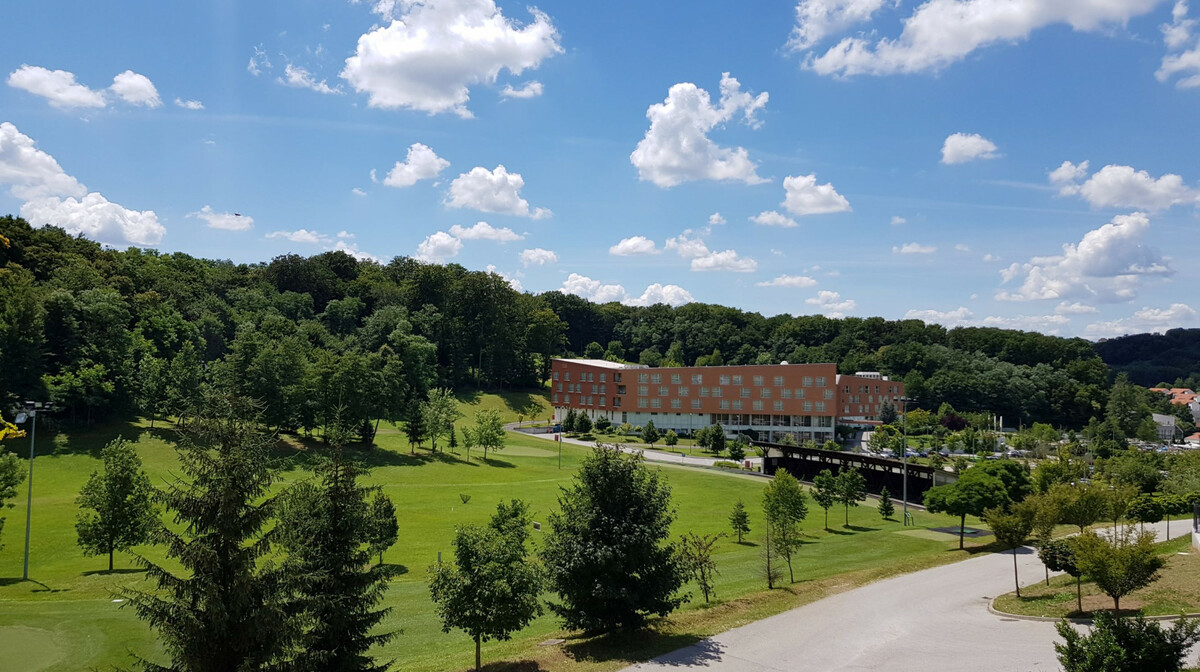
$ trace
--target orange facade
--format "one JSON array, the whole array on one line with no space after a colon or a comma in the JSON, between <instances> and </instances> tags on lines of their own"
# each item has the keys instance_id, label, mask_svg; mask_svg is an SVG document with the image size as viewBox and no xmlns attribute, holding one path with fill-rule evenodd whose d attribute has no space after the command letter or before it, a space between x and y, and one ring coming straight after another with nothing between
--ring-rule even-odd
<instances>
[{"instance_id":1,"label":"orange facade","mask_svg":"<svg viewBox=\"0 0 1200 672\"><path fill-rule=\"evenodd\" d=\"M665 368L653 368L592 360L557 359L553 362L551 400L556 408L586 410L592 415L603 414L619 422L623 420L615 414L644 416L703 415L729 426L779 426L781 418L787 418L785 426L832 427L836 419L869 420L877 418L885 399L895 401L903 396L903 384L871 374L860 376L838 375L836 364L793 364Z\"/></svg>"}]
</instances>

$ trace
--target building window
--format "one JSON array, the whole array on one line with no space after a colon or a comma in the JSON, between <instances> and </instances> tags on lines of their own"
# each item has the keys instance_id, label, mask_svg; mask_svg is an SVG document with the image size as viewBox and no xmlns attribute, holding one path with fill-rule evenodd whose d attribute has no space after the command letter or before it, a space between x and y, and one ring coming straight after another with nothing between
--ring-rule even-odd
<instances>
[{"instance_id":1,"label":"building window","mask_svg":"<svg viewBox=\"0 0 1200 672\"><path fill-rule=\"evenodd\" d=\"M638 373L638 383L649 383L649 373Z\"/></svg>"},{"instance_id":2,"label":"building window","mask_svg":"<svg viewBox=\"0 0 1200 672\"><path fill-rule=\"evenodd\" d=\"M733 410L743 410L743 403L740 399L738 400L734 400L733 403Z\"/></svg>"},{"instance_id":3,"label":"building window","mask_svg":"<svg viewBox=\"0 0 1200 672\"><path fill-rule=\"evenodd\" d=\"M723 388L717 387L718 388L713 388L712 393L712 397L723 397Z\"/></svg>"},{"instance_id":4,"label":"building window","mask_svg":"<svg viewBox=\"0 0 1200 672\"><path fill-rule=\"evenodd\" d=\"M675 399L671 399L670 407L673 409L682 409L682 401L677 398Z\"/></svg>"},{"instance_id":5,"label":"building window","mask_svg":"<svg viewBox=\"0 0 1200 672\"><path fill-rule=\"evenodd\" d=\"M811 412L813 409L813 402L809 401L805 401L803 404L803 410L806 411Z\"/></svg>"},{"instance_id":6,"label":"building window","mask_svg":"<svg viewBox=\"0 0 1200 672\"><path fill-rule=\"evenodd\" d=\"M799 389L795 389L795 398L802 399L806 398L806 390L797 388Z\"/></svg>"},{"instance_id":7,"label":"building window","mask_svg":"<svg viewBox=\"0 0 1200 672\"><path fill-rule=\"evenodd\" d=\"M783 411L784 409L782 401L773 401L773 411Z\"/></svg>"},{"instance_id":8,"label":"building window","mask_svg":"<svg viewBox=\"0 0 1200 672\"><path fill-rule=\"evenodd\" d=\"M606 394L606 385L602 384L599 387L599 393L602 394Z\"/></svg>"},{"instance_id":9,"label":"building window","mask_svg":"<svg viewBox=\"0 0 1200 672\"><path fill-rule=\"evenodd\" d=\"M826 400L832 400L834 397L833 390L829 389L825 389L823 393L823 398Z\"/></svg>"},{"instance_id":10,"label":"building window","mask_svg":"<svg viewBox=\"0 0 1200 672\"><path fill-rule=\"evenodd\" d=\"M816 404L816 412L825 412L826 408L826 405L824 401L817 401Z\"/></svg>"},{"instance_id":11,"label":"building window","mask_svg":"<svg viewBox=\"0 0 1200 672\"><path fill-rule=\"evenodd\" d=\"M613 400L613 404L611 404L615 407L621 407L621 403L622 399L619 397L614 397Z\"/></svg>"},{"instance_id":12,"label":"building window","mask_svg":"<svg viewBox=\"0 0 1200 672\"><path fill-rule=\"evenodd\" d=\"M792 390L789 388L781 388L781 397L785 399L792 399Z\"/></svg>"},{"instance_id":13,"label":"building window","mask_svg":"<svg viewBox=\"0 0 1200 672\"><path fill-rule=\"evenodd\" d=\"M690 388L687 386L680 386L678 389L678 394L682 397L686 397L690 395Z\"/></svg>"},{"instance_id":14,"label":"building window","mask_svg":"<svg viewBox=\"0 0 1200 672\"><path fill-rule=\"evenodd\" d=\"M648 408L649 404L649 400L645 398L639 398L637 404L638 408Z\"/></svg>"},{"instance_id":15,"label":"building window","mask_svg":"<svg viewBox=\"0 0 1200 672\"><path fill-rule=\"evenodd\" d=\"M826 387L826 378L822 376L818 376L816 379L816 387Z\"/></svg>"},{"instance_id":16,"label":"building window","mask_svg":"<svg viewBox=\"0 0 1200 672\"><path fill-rule=\"evenodd\" d=\"M753 400L752 403L752 410L759 411L763 410L763 402L760 400Z\"/></svg>"},{"instance_id":17,"label":"building window","mask_svg":"<svg viewBox=\"0 0 1200 672\"><path fill-rule=\"evenodd\" d=\"M773 382L774 382L774 386L778 387L782 387L785 383L784 382L784 376L775 376Z\"/></svg>"},{"instance_id":18,"label":"building window","mask_svg":"<svg viewBox=\"0 0 1200 672\"><path fill-rule=\"evenodd\" d=\"M558 392L562 392L563 390L563 384L560 382L556 384L556 391Z\"/></svg>"},{"instance_id":19,"label":"building window","mask_svg":"<svg viewBox=\"0 0 1200 672\"><path fill-rule=\"evenodd\" d=\"M729 410L730 404L728 400L722 399L719 403L719 408L722 410Z\"/></svg>"},{"instance_id":20,"label":"building window","mask_svg":"<svg viewBox=\"0 0 1200 672\"><path fill-rule=\"evenodd\" d=\"M655 398L650 400L651 404L650 403L651 408L661 408L661 399Z\"/></svg>"},{"instance_id":21,"label":"building window","mask_svg":"<svg viewBox=\"0 0 1200 672\"><path fill-rule=\"evenodd\" d=\"M649 389L647 385L639 385L638 388L638 393L637 391L638 396L648 396L649 393L648 390Z\"/></svg>"},{"instance_id":22,"label":"building window","mask_svg":"<svg viewBox=\"0 0 1200 672\"><path fill-rule=\"evenodd\" d=\"M693 385L701 385L703 382L703 378L702 374L693 374L691 377L691 381Z\"/></svg>"},{"instance_id":23,"label":"building window","mask_svg":"<svg viewBox=\"0 0 1200 672\"><path fill-rule=\"evenodd\" d=\"M682 380L682 376L679 374L672 374L670 378L671 384L676 385L681 384Z\"/></svg>"},{"instance_id":24,"label":"building window","mask_svg":"<svg viewBox=\"0 0 1200 672\"><path fill-rule=\"evenodd\" d=\"M622 374L618 372L614 374L614 382L618 383L622 382Z\"/></svg>"},{"instance_id":25,"label":"building window","mask_svg":"<svg viewBox=\"0 0 1200 672\"><path fill-rule=\"evenodd\" d=\"M569 394L567 394L563 396L563 403L569 405L570 403L571 398Z\"/></svg>"},{"instance_id":26,"label":"building window","mask_svg":"<svg viewBox=\"0 0 1200 672\"><path fill-rule=\"evenodd\" d=\"M813 378L810 376L804 376L802 380L802 387L811 387L813 383Z\"/></svg>"},{"instance_id":27,"label":"building window","mask_svg":"<svg viewBox=\"0 0 1200 672\"><path fill-rule=\"evenodd\" d=\"M732 385L739 386L743 384L743 377L740 375L734 375Z\"/></svg>"},{"instance_id":28,"label":"building window","mask_svg":"<svg viewBox=\"0 0 1200 672\"><path fill-rule=\"evenodd\" d=\"M658 388L658 396L669 396L669 390L668 386L661 386L661 384Z\"/></svg>"},{"instance_id":29,"label":"building window","mask_svg":"<svg viewBox=\"0 0 1200 672\"><path fill-rule=\"evenodd\" d=\"M772 389L764 387L760 389L760 393L762 398L772 398Z\"/></svg>"},{"instance_id":30,"label":"building window","mask_svg":"<svg viewBox=\"0 0 1200 672\"><path fill-rule=\"evenodd\" d=\"M563 379L567 381L570 381L571 379L570 375L570 371L566 371L565 370Z\"/></svg>"},{"instance_id":31,"label":"building window","mask_svg":"<svg viewBox=\"0 0 1200 672\"><path fill-rule=\"evenodd\" d=\"M756 375L752 377L752 385L759 387L763 386L764 382L764 377L761 375Z\"/></svg>"},{"instance_id":32,"label":"building window","mask_svg":"<svg viewBox=\"0 0 1200 672\"><path fill-rule=\"evenodd\" d=\"M708 397L709 395L709 388L705 387L700 387L699 390L699 396L702 397Z\"/></svg>"},{"instance_id":33,"label":"building window","mask_svg":"<svg viewBox=\"0 0 1200 672\"><path fill-rule=\"evenodd\" d=\"M606 382L606 373L602 372L601 374L600 372L600 382Z\"/></svg>"},{"instance_id":34,"label":"building window","mask_svg":"<svg viewBox=\"0 0 1200 672\"><path fill-rule=\"evenodd\" d=\"M662 378L661 374L651 374L651 384L661 384Z\"/></svg>"},{"instance_id":35,"label":"building window","mask_svg":"<svg viewBox=\"0 0 1200 672\"><path fill-rule=\"evenodd\" d=\"M740 397L747 398L751 396L751 392L750 388L740 388Z\"/></svg>"},{"instance_id":36,"label":"building window","mask_svg":"<svg viewBox=\"0 0 1200 672\"><path fill-rule=\"evenodd\" d=\"M694 410L699 410L701 407L701 403L700 399L691 399L691 408Z\"/></svg>"},{"instance_id":37,"label":"building window","mask_svg":"<svg viewBox=\"0 0 1200 672\"><path fill-rule=\"evenodd\" d=\"M559 394L555 393L553 396L552 400L555 404L559 402Z\"/></svg>"},{"instance_id":38,"label":"building window","mask_svg":"<svg viewBox=\"0 0 1200 672\"><path fill-rule=\"evenodd\" d=\"M623 395L626 394L626 386L624 385L618 385L617 388L617 394Z\"/></svg>"},{"instance_id":39,"label":"building window","mask_svg":"<svg viewBox=\"0 0 1200 672\"><path fill-rule=\"evenodd\" d=\"M594 394L598 392L599 390L598 386L596 384L592 384L591 387L591 392Z\"/></svg>"},{"instance_id":40,"label":"building window","mask_svg":"<svg viewBox=\"0 0 1200 672\"><path fill-rule=\"evenodd\" d=\"M719 375L719 385L726 386L730 384L730 377L727 375Z\"/></svg>"},{"instance_id":41,"label":"building window","mask_svg":"<svg viewBox=\"0 0 1200 672\"><path fill-rule=\"evenodd\" d=\"M560 379L560 374L558 371L554 371L553 376L554 380L557 381Z\"/></svg>"}]
</instances>

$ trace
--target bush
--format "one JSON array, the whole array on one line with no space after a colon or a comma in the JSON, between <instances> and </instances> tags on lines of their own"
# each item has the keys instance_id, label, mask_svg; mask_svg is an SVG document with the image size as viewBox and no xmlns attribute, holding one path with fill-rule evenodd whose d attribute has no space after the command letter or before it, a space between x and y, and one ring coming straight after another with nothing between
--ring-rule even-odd
<instances>
[{"instance_id":1,"label":"bush","mask_svg":"<svg viewBox=\"0 0 1200 672\"><path fill-rule=\"evenodd\" d=\"M678 435L672 430L668 430L663 437L664 444L668 446L673 446L677 445L678 441Z\"/></svg>"},{"instance_id":2,"label":"bush","mask_svg":"<svg viewBox=\"0 0 1200 672\"><path fill-rule=\"evenodd\" d=\"M1155 622L1148 622L1140 615L1134 618L1121 618L1106 612L1097 612L1091 632L1087 635L1078 633L1065 619L1056 625L1059 634L1064 640L1065 644L1055 644L1058 659L1066 672L1171 672L1183 669L1185 657L1190 646L1200 641L1200 621L1182 619L1169 629L1165 629Z\"/></svg>"},{"instance_id":3,"label":"bush","mask_svg":"<svg viewBox=\"0 0 1200 672\"><path fill-rule=\"evenodd\" d=\"M736 462L726 461L715 461L713 464L714 467L734 469L742 469L742 465Z\"/></svg>"}]
</instances>

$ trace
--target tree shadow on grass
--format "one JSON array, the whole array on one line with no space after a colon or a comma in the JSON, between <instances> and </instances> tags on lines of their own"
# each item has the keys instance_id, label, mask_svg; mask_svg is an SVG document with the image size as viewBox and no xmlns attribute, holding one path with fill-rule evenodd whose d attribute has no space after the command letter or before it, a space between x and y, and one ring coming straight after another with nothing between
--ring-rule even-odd
<instances>
[{"instance_id":1,"label":"tree shadow on grass","mask_svg":"<svg viewBox=\"0 0 1200 672\"><path fill-rule=\"evenodd\" d=\"M381 567L387 568L393 578L404 575L409 573L409 569L405 564L383 563Z\"/></svg>"},{"instance_id":2,"label":"tree shadow on grass","mask_svg":"<svg viewBox=\"0 0 1200 672\"><path fill-rule=\"evenodd\" d=\"M869 527L850 525L848 526L843 526L843 528L849 530L853 532L868 532L877 531L881 528L873 527Z\"/></svg>"},{"instance_id":3,"label":"tree shadow on grass","mask_svg":"<svg viewBox=\"0 0 1200 672\"><path fill-rule=\"evenodd\" d=\"M547 668L543 668L537 661L527 660L521 660L517 661L497 661L486 664L481 667L482 672L543 672Z\"/></svg>"},{"instance_id":4,"label":"tree shadow on grass","mask_svg":"<svg viewBox=\"0 0 1200 672\"><path fill-rule=\"evenodd\" d=\"M657 658L659 663L674 667L695 667L718 663L721 659L722 650L719 644L695 634L685 633L661 633L651 628L629 632L621 631L598 635L582 635L568 639L563 648L565 653L576 661L587 662L608 662L613 661L634 663Z\"/></svg>"},{"instance_id":5,"label":"tree shadow on grass","mask_svg":"<svg viewBox=\"0 0 1200 672\"><path fill-rule=\"evenodd\" d=\"M760 545L747 539L746 541L738 542L735 541L734 543L741 546L752 547L757 547Z\"/></svg>"},{"instance_id":6,"label":"tree shadow on grass","mask_svg":"<svg viewBox=\"0 0 1200 672\"><path fill-rule=\"evenodd\" d=\"M145 573L146 570L142 568L122 568L111 570L104 569L81 572L81 576L110 575L120 575Z\"/></svg>"},{"instance_id":7,"label":"tree shadow on grass","mask_svg":"<svg viewBox=\"0 0 1200 672\"><path fill-rule=\"evenodd\" d=\"M417 467L434 462L474 466L478 465L455 454L444 451L432 452L426 449L419 449L415 452L406 453L384 449L375 445L367 445L357 443L346 446L344 457L357 466L367 468L400 466L398 467ZM329 456L329 445L315 438L287 435L276 442L272 450L272 457L284 467L310 470Z\"/></svg>"},{"instance_id":8,"label":"tree shadow on grass","mask_svg":"<svg viewBox=\"0 0 1200 672\"><path fill-rule=\"evenodd\" d=\"M515 468L516 464L506 461L497 459L492 456L480 461L488 466L491 466L501 468Z\"/></svg>"}]
</instances>

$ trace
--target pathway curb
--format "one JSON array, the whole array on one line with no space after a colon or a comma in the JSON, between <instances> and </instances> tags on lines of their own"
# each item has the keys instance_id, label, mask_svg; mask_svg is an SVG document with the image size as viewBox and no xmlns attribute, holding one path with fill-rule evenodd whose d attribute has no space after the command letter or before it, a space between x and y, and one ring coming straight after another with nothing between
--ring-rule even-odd
<instances>
[{"instance_id":1,"label":"pathway curb","mask_svg":"<svg viewBox=\"0 0 1200 672\"><path fill-rule=\"evenodd\" d=\"M1026 621L1043 622L1059 622L1065 618L1031 616L1016 614L1000 611L993 606L997 597L989 601L987 606L989 613L1000 617ZM1170 621L1185 618L1193 619L1200 618L1200 613L1190 613L1181 615L1171 615L1143 616L1146 621ZM1076 624L1089 625L1093 623L1094 618L1066 618L1065 620Z\"/></svg>"}]
</instances>

